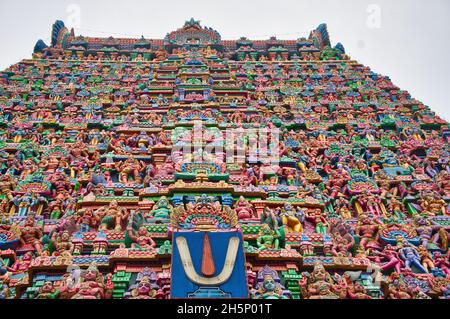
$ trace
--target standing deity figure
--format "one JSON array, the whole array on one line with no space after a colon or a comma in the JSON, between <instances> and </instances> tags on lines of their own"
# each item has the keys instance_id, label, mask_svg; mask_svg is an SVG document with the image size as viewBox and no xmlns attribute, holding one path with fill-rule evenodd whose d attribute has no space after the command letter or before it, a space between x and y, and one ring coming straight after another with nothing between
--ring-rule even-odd
<instances>
[{"instance_id":1,"label":"standing deity figure","mask_svg":"<svg viewBox=\"0 0 450 319\"><path fill-rule=\"evenodd\" d=\"M378 196L373 195L370 191L371 190L366 190L366 191L356 197L357 198L357 202L361 207L361 208L365 209L365 212L368 213L372 214L376 216L381 216L382 212L380 208L381 200Z\"/></svg>"},{"instance_id":2,"label":"standing deity figure","mask_svg":"<svg viewBox=\"0 0 450 319\"><path fill-rule=\"evenodd\" d=\"M38 206L39 200L35 193L27 192L26 194L20 195L15 196L12 201L17 208L17 216L22 217L24 217L28 215L37 204Z\"/></svg>"},{"instance_id":3,"label":"standing deity figure","mask_svg":"<svg viewBox=\"0 0 450 319\"><path fill-rule=\"evenodd\" d=\"M420 257L421 264L422 264L424 268L428 273L431 269L435 268L431 254L424 246L420 245L419 246L417 250Z\"/></svg>"},{"instance_id":4,"label":"standing deity figure","mask_svg":"<svg viewBox=\"0 0 450 319\"><path fill-rule=\"evenodd\" d=\"M379 226L366 215L361 215L359 219L359 223L356 228L356 232L360 239L359 245L366 249L370 246L377 248L380 246L377 242L378 236Z\"/></svg>"},{"instance_id":5,"label":"standing deity figure","mask_svg":"<svg viewBox=\"0 0 450 319\"><path fill-rule=\"evenodd\" d=\"M20 231L20 248L29 248L33 249L40 255L42 255L43 246L41 242L41 239L43 235L41 228L35 224L35 219L31 216L25 220L24 226L17 226Z\"/></svg>"}]
</instances>

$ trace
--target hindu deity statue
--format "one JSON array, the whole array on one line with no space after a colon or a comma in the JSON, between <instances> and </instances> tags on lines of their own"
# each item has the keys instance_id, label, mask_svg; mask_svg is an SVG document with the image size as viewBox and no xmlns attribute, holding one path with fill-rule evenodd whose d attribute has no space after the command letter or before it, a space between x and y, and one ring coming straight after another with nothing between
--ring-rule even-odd
<instances>
[{"instance_id":1,"label":"hindu deity statue","mask_svg":"<svg viewBox=\"0 0 450 319\"><path fill-rule=\"evenodd\" d=\"M332 171L328 179L328 187L330 192L330 196L331 198L335 198L341 195L345 192L345 187L347 182L351 180L350 173L342 167L338 167L336 170Z\"/></svg>"},{"instance_id":2,"label":"hindu deity statue","mask_svg":"<svg viewBox=\"0 0 450 319\"><path fill-rule=\"evenodd\" d=\"M151 211L150 210L150 215L153 219L157 219L161 220L168 219L173 208L173 207L169 202L168 198L166 196L162 196L155 204Z\"/></svg>"},{"instance_id":3,"label":"hindu deity statue","mask_svg":"<svg viewBox=\"0 0 450 319\"><path fill-rule=\"evenodd\" d=\"M150 279L149 277L145 277L140 280L140 281L136 288L134 288L131 292L131 297L128 298L130 299L154 299L155 296L157 291L151 287Z\"/></svg>"},{"instance_id":4,"label":"hindu deity statue","mask_svg":"<svg viewBox=\"0 0 450 319\"><path fill-rule=\"evenodd\" d=\"M437 227L432 225L430 220L427 217L423 216L417 215L414 217L413 224L414 228L419 236L421 243L424 247L427 247L431 239L434 232Z\"/></svg>"},{"instance_id":5,"label":"hindu deity statue","mask_svg":"<svg viewBox=\"0 0 450 319\"><path fill-rule=\"evenodd\" d=\"M279 240L280 247L284 247L285 232L285 228L283 226L282 222L281 217L276 215L274 211L267 207L265 207L261 216L260 220L262 224L266 224L270 229L274 231L277 236Z\"/></svg>"},{"instance_id":6,"label":"hindu deity statue","mask_svg":"<svg viewBox=\"0 0 450 319\"><path fill-rule=\"evenodd\" d=\"M88 232L94 229L96 229L99 223L100 219L99 217L95 215L93 209L89 208L87 208L87 209L83 211L81 209L78 213L77 217L77 224L81 232Z\"/></svg>"},{"instance_id":7,"label":"hindu deity statue","mask_svg":"<svg viewBox=\"0 0 450 319\"><path fill-rule=\"evenodd\" d=\"M27 272L30 266L33 259L33 254L32 252L28 252L23 255L21 259L16 259L14 263L11 267L7 267L7 270L13 274L18 274Z\"/></svg>"},{"instance_id":8,"label":"hindu deity statue","mask_svg":"<svg viewBox=\"0 0 450 319\"><path fill-rule=\"evenodd\" d=\"M136 279L136 283L130 287L129 292L124 294L125 299L155 299L157 295L159 287L156 283L156 273L152 271L148 268L144 268L143 271L138 274Z\"/></svg>"},{"instance_id":9,"label":"hindu deity statue","mask_svg":"<svg viewBox=\"0 0 450 319\"><path fill-rule=\"evenodd\" d=\"M419 255L421 263L426 271L426 272L430 272L432 270L431 269L435 268L435 267L431 253L422 245L419 245L417 249L417 251Z\"/></svg>"},{"instance_id":10,"label":"hindu deity statue","mask_svg":"<svg viewBox=\"0 0 450 319\"><path fill-rule=\"evenodd\" d=\"M41 242L41 238L43 237L43 233L41 227L37 226L34 217L30 216L25 221L23 226L17 226L20 231L20 247L23 249L31 249L36 251L40 255L42 255L42 250L43 246Z\"/></svg>"},{"instance_id":11,"label":"hindu deity statue","mask_svg":"<svg viewBox=\"0 0 450 319\"><path fill-rule=\"evenodd\" d=\"M319 262L315 263L313 272L311 274L307 273L303 273L303 278L299 282L300 287L303 298L308 299L336 299L345 297L346 292L339 289L338 285L335 284L331 276L325 269L323 265Z\"/></svg>"},{"instance_id":12,"label":"hindu deity statue","mask_svg":"<svg viewBox=\"0 0 450 319\"><path fill-rule=\"evenodd\" d=\"M285 227L286 233L292 233L290 232L301 233L303 230L302 222L303 224L305 217L303 210L296 210L291 204L287 203L286 203L283 208L280 214L282 222L282 223Z\"/></svg>"},{"instance_id":13,"label":"hindu deity statue","mask_svg":"<svg viewBox=\"0 0 450 319\"><path fill-rule=\"evenodd\" d=\"M399 250L399 255L404 262L405 266L407 269L411 269L412 266L416 267L421 272L425 273L429 272L427 270L421 262L421 258L417 249L417 248L409 244L403 245L403 243L398 243L402 246Z\"/></svg>"},{"instance_id":14,"label":"hindu deity statue","mask_svg":"<svg viewBox=\"0 0 450 319\"><path fill-rule=\"evenodd\" d=\"M268 274L264 276L264 279L258 290L256 294L256 299L287 299L287 297L283 295L283 292L281 288L276 282L272 275Z\"/></svg>"},{"instance_id":15,"label":"hindu deity statue","mask_svg":"<svg viewBox=\"0 0 450 319\"><path fill-rule=\"evenodd\" d=\"M30 211L34 210L39 203L40 201L36 193L30 192L28 192L22 195L18 195L13 198L12 201L17 208L18 208L17 212L17 216L23 217L27 216L30 212Z\"/></svg>"},{"instance_id":16,"label":"hindu deity statue","mask_svg":"<svg viewBox=\"0 0 450 319\"><path fill-rule=\"evenodd\" d=\"M162 179L173 179L173 175L175 172L175 166L173 162L171 157L169 156L162 165L158 168L157 172L159 177Z\"/></svg>"},{"instance_id":17,"label":"hindu deity statue","mask_svg":"<svg viewBox=\"0 0 450 319\"><path fill-rule=\"evenodd\" d=\"M116 168L119 173L119 181L125 184L129 184L130 177L132 177L134 183L140 184L142 181L141 174L144 170L146 166L144 162L138 160L132 157L128 157L125 161L116 163Z\"/></svg>"},{"instance_id":18,"label":"hindu deity statue","mask_svg":"<svg viewBox=\"0 0 450 319\"><path fill-rule=\"evenodd\" d=\"M440 229L438 225L438 231L435 233L431 239L432 243L438 247L443 251L448 251L450 238L450 231L444 227L440 227Z\"/></svg>"},{"instance_id":19,"label":"hindu deity statue","mask_svg":"<svg viewBox=\"0 0 450 319\"><path fill-rule=\"evenodd\" d=\"M67 253L71 254L73 250L74 246L72 242L71 241L71 236L69 232L70 231L65 230L60 233L54 233L53 240L56 251L52 253L54 254L52 255L61 255L65 253Z\"/></svg>"},{"instance_id":20,"label":"hindu deity statue","mask_svg":"<svg viewBox=\"0 0 450 319\"><path fill-rule=\"evenodd\" d=\"M46 281L40 288L39 286L38 292L35 298L36 299L57 299L60 294L60 290L54 287L54 283L50 281Z\"/></svg>"},{"instance_id":21,"label":"hindu deity statue","mask_svg":"<svg viewBox=\"0 0 450 319\"><path fill-rule=\"evenodd\" d=\"M234 208L240 220L246 220L253 219L255 215L255 212L252 204L242 196L240 196L240 197L236 203Z\"/></svg>"},{"instance_id":22,"label":"hindu deity statue","mask_svg":"<svg viewBox=\"0 0 450 319\"><path fill-rule=\"evenodd\" d=\"M365 190L364 192L356 196L356 200L357 202L364 211L365 213L369 213L378 216L382 215L382 212L380 207L381 199L377 196L373 195L370 190Z\"/></svg>"},{"instance_id":23,"label":"hindu deity statue","mask_svg":"<svg viewBox=\"0 0 450 319\"><path fill-rule=\"evenodd\" d=\"M5 197L0 199L0 223L2 223L7 220L9 219L9 202L8 198Z\"/></svg>"},{"instance_id":24,"label":"hindu deity statue","mask_svg":"<svg viewBox=\"0 0 450 319\"><path fill-rule=\"evenodd\" d=\"M450 262L448 256L442 255L441 252L434 252L434 265L440 269L441 269L444 274L448 277L450 276Z\"/></svg>"},{"instance_id":25,"label":"hindu deity statue","mask_svg":"<svg viewBox=\"0 0 450 319\"><path fill-rule=\"evenodd\" d=\"M353 282L347 286L347 294L350 299L372 299L372 297L368 294L367 290L361 283L357 282Z\"/></svg>"},{"instance_id":26,"label":"hindu deity statue","mask_svg":"<svg viewBox=\"0 0 450 319\"><path fill-rule=\"evenodd\" d=\"M400 274L403 263L398 253L397 248L389 244L388 243L382 251L374 250L370 259L375 259L378 265L380 265L379 269L383 271L393 270Z\"/></svg>"},{"instance_id":27,"label":"hindu deity statue","mask_svg":"<svg viewBox=\"0 0 450 319\"><path fill-rule=\"evenodd\" d=\"M352 210L351 207L350 202L346 199L345 199L343 195L341 196L339 196L334 205L335 206L337 211L341 216L343 219L348 220L353 218Z\"/></svg>"},{"instance_id":28,"label":"hindu deity statue","mask_svg":"<svg viewBox=\"0 0 450 319\"><path fill-rule=\"evenodd\" d=\"M50 213L49 214L49 219L60 219L58 218L62 215L63 209L63 203L61 199L54 199L56 200L50 203L48 208Z\"/></svg>"},{"instance_id":29,"label":"hindu deity statue","mask_svg":"<svg viewBox=\"0 0 450 319\"><path fill-rule=\"evenodd\" d=\"M413 299L415 294L414 289L414 288L410 286L402 279L401 278L398 273L394 273L396 274L391 274L391 275L388 279L388 291L386 295L386 299Z\"/></svg>"},{"instance_id":30,"label":"hindu deity statue","mask_svg":"<svg viewBox=\"0 0 450 319\"><path fill-rule=\"evenodd\" d=\"M6 281L2 281L4 282L0 282L0 300L4 299L8 299L12 297L12 295L9 287Z\"/></svg>"},{"instance_id":31,"label":"hindu deity statue","mask_svg":"<svg viewBox=\"0 0 450 319\"><path fill-rule=\"evenodd\" d=\"M145 250L149 250L151 251L155 250L156 245L154 241L149 234L147 227L143 226L142 226L137 230L136 234L134 233L132 228L130 226L128 229L128 234L129 238L134 242L131 245L132 248L136 248Z\"/></svg>"},{"instance_id":32,"label":"hindu deity statue","mask_svg":"<svg viewBox=\"0 0 450 319\"><path fill-rule=\"evenodd\" d=\"M277 271L273 269L266 265L261 270L260 269L256 275L253 272L252 280L250 284L253 288L253 286L256 280L255 288L251 289L251 294L253 299L288 299L289 295L286 292L285 287L281 284L279 275L278 275Z\"/></svg>"},{"instance_id":33,"label":"hindu deity statue","mask_svg":"<svg viewBox=\"0 0 450 319\"><path fill-rule=\"evenodd\" d=\"M352 255L351 252L351 248L353 248L355 243L353 238L350 236L345 237L337 234L333 236L333 242L334 242L331 253L335 256L343 257L347 257Z\"/></svg>"},{"instance_id":34,"label":"hindu deity statue","mask_svg":"<svg viewBox=\"0 0 450 319\"><path fill-rule=\"evenodd\" d=\"M379 245L377 242L377 238L379 227L377 223L373 221L366 215L361 215L359 219L359 224L356 229L356 232L360 239L359 245L366 249L369 247L379 248Z\"/></svg>"},{"instance_id":35,"label":"hindu deity statue","mask_svg":"<svg viewBox=\"0 0 450 319\"><path fill-rule=\"evenodd\" d=\"M430 216L447 215L447 206L446 202L437 195L430 192L422 194L422 198L419 201L419 202L421 209L421 213Z\"/></svg>"},{"instance_id":36,"label":"hindu deity statue","mask_svg":"<svg viewBox=\"0 0 450 319\"><path fill-rule=\"evenodd\" d=\"M273 249L278 249L279 247L279 241L278 237L274 231L267 225L263 225L260 230L259 237L258 235L257 242L257 246L260 251L264 250Z\"/></svg>"},{"instance_id":37,"label":"hindu deity statue","mask_svg":"<svg viewBox=\"0 0 450 319\"><path fill-rule=\"evenodd\" d=\"M315 226L315 229L316 233L321 234L326 234L328 226L328 222L325 217L320 208L316 208L318 209L308 209L305 215L306 219L307 219L313 222Z\"/></svg>"},{"instance_id":38,"label":"hindu deity statue","mask_svg":"<svg viewBox=\"0 0 450 319\"><path fill-rule=\"evenodd\" d=\"M393 197L389 200L387 208L388 208L389 213L388 214L398 218L403 218L405 217L403 204L397 199L394 197Z\"/></svg>"},{"instance_id":39,"label":"hindu deity statue","mask_svg":"<svg viewBox=\"0 0 450 319\"><path fill-rule=\"evenodd\" d=\"M94 214L101 218L101 224L98 230L111 230L120 231L124 229L124 224L126 224L129 214L128 210L119 206L118 202L116 200L112 200L108 206L101 207L94 212Z\"/></svg>"},{"instance_id":40,"label":"hindu deity statue","mask_svg":"<svg viewBox=\"0 0 450 319\"><path fill-rule=\"evenodd\" d=\"M99 271L96 264L92 263L87 270L83 271L81 275L81 281L80 285L77 289L77 292L70 299L109 299L111 296L112 290L114 286L109 275L106 279L106 283L103 275Z\"/></svg>"}]
</instances>

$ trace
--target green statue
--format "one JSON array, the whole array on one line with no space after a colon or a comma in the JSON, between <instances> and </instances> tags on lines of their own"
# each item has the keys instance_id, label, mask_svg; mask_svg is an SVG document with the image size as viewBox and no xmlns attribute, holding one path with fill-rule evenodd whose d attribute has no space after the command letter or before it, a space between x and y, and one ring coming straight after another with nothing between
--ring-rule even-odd
<instances>
[{"instance_id":1,"label":"green statue","mask_svg":"<svg viewBox=\"0 0 450 319\"><path fill-rule=\"evenodd\" d=\"M166 196L162 196L158 201L153 208L150 213L153 218L158 219L168 219L173 208Z\"/></svg>"},{"instance_id":2,"label":"green statue","mask_svg":"<svg viewBox=\"0 0 450 319\"><path fill-rule=\"evenodd\" d=\"M257 244L259 251L261 251L269 249L279 249L279 241L278 237L274 231L267 225L263 225L260 231L259 236L257 239Z\"/></svg>"}]
</instances>

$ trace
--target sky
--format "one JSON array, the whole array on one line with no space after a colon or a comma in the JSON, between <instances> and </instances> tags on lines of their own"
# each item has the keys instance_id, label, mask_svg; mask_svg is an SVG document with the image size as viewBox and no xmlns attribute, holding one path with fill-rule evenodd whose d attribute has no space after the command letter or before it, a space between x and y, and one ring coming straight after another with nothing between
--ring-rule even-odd
<instances>
[{"instance_id":1,"label":"sky","mask_svg":"<svg viewBox=\"0 0 450 319\"><path fill-rule=\"evenodd\" d=\"M271 35L281 39L295 39L306 36L321 23L327 23L332 45L341 42L352 59L371 67L374 72L390 76L394 84L407 91L415 98L429 106L443 118L450 122L449 92L450 76L450 59L446 56L450 49L449 34L450 28L450 1L446 0L226 0L167 0L163 1L145 0L38 0L0 0L0 70L25 58L30 58L36 41L40 38L50 45L51 26L57 19L63 20L68 28L73 27L77 35L109 37L130 37L163 38L167 33L180 27L191 17L218 31L224 39L236 39L242 36L252 39L268 39Z\"/></svg>"}]
</instances>

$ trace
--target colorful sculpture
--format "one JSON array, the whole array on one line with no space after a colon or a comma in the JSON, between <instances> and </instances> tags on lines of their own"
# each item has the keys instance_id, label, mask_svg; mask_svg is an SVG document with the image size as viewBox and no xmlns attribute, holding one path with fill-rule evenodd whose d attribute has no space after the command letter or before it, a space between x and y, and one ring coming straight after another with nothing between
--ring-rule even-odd
<instances>
[{"instance_id":1,"label":"colorful sculpture","mask_svg":"<svg viewBox=\"0 0 450 319\"><path fill-rule=\"evenodd\" d=\"M220 34L192 19L162 39L93 38L76 35L59 21L53 25L51 46L37 45L32 59L25 59L0 73L0 299L165 299L173 297L206 298L310 299L449 298L450 269L450 214L449 125L429 108L393 84L391 80L350 59L341 43L333 46L324 23L300 40L222 40Z\"/></svg>"}]
</instances>

